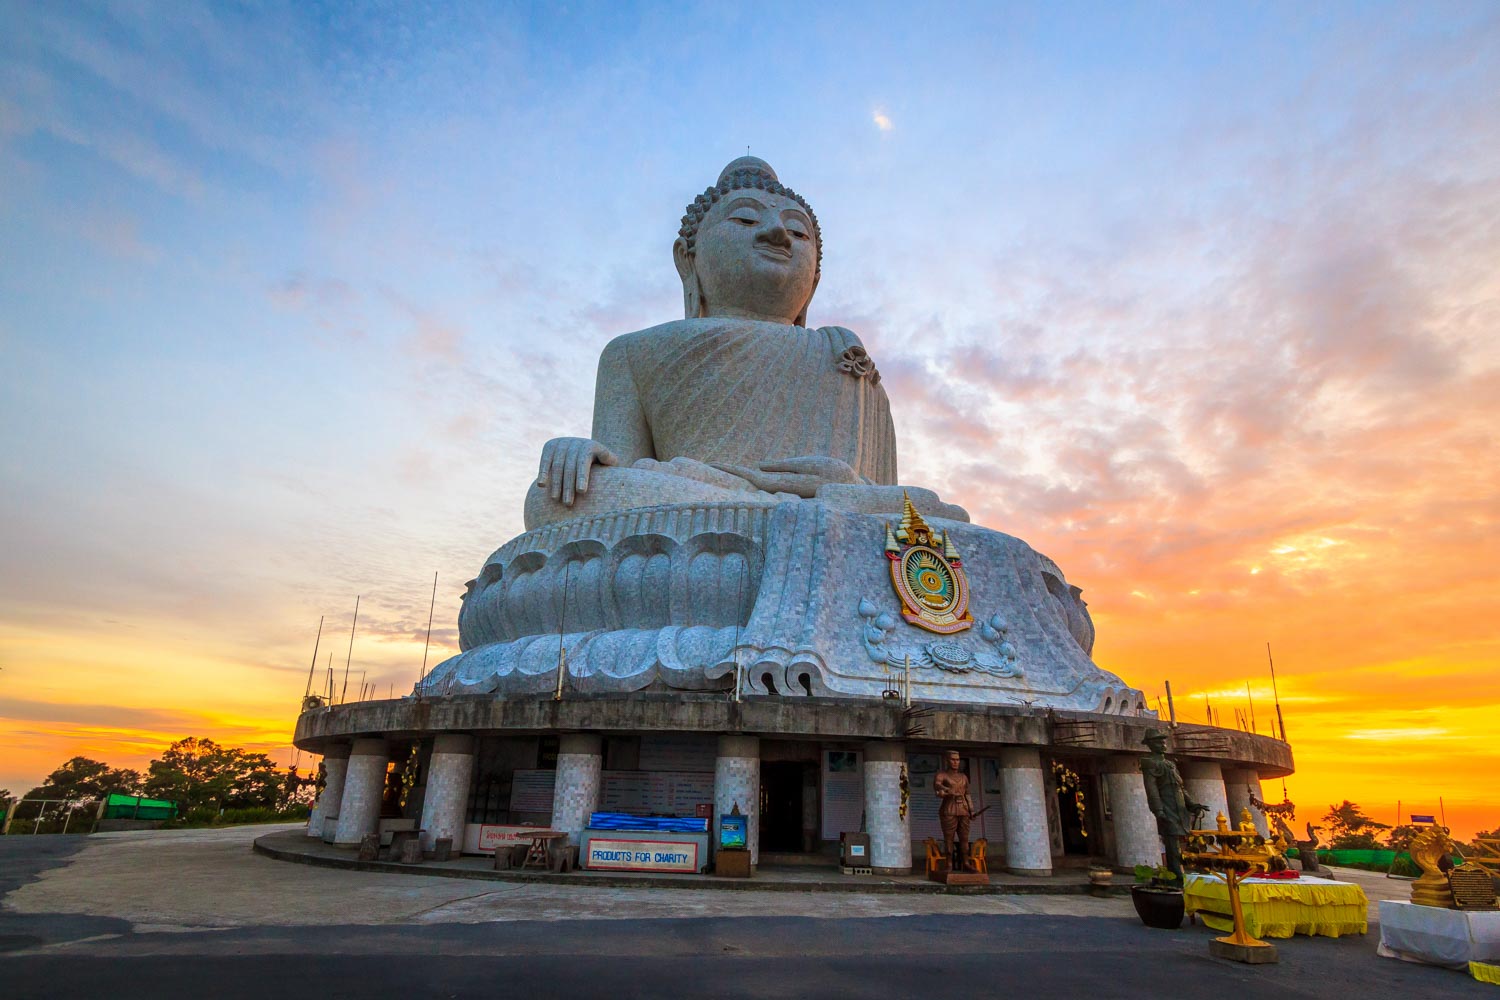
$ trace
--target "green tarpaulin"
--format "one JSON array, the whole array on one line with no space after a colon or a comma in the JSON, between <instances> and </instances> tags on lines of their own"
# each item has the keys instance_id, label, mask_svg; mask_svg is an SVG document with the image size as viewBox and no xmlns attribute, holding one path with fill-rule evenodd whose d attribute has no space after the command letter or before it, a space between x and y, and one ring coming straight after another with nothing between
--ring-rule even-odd
<instances>
[{"instance_id":1,"label":"green tarpaulin","mask_svg":"<svg viewBox=\"0 0 1500 1000\"><path fill-rule=\"evenodd\" d=\"M102 819L115 819L168 820L177 816L177 806L175 802L164 800L157 800L122 794L110 794L106 800Z\"/></svg>"}]
</instances>

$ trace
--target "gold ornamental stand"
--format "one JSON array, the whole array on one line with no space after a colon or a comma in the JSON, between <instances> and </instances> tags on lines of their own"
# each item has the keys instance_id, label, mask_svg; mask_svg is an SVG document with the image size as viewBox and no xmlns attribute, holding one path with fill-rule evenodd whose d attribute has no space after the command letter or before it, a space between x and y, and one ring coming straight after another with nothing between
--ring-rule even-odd
<instances>
[{"instance_id":1,"label":"gold ornamental stand","mask_svg":"<svg viewBox=\"0 0 1500 1000\"><path fill-rule=\"evenodd\" d=\"M1240 895L1240 884L1245 877L1267 871L1275 848L1261 837L1250 822L1247 811L1238 829L1230 829L1222 812L1217 818L1217 828L1212 830L1194 830L1187 838L1187 849L1183 854L1183 861L1197 869L1222 873L1226 881L1233 927L1232 934L1209 941L1210 956L1248 964L1276 964L1280 960L1275 946L1252 936L1246 928L1243 904Z\"/></svg>"}]
</instances>

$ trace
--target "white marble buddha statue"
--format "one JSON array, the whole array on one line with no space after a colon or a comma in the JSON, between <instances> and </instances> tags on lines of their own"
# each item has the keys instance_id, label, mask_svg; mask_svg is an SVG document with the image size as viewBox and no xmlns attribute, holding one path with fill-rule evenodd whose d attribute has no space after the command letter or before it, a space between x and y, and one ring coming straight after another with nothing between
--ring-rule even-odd
<instances>
[{"instance_id":1,"label":"white marble buddha statue","mask_svg":"<svg viewBox=\"0 0 1500 1000\"><path fill-rule=\"evenodd\" d=\"M845 509L875 514L901 511L894 428L880 376L857 336L842 327L805 328L808 308L819 281L822 244L818 221L804 198L783 186L767 163L747 155L728 164L715 184L689 205L672 252L684 288L685 318L615 338L599 358L591 438L556 438L544 445L538 476L525 501L527 530L566 520L665 504L812 498ZM933 492L907 486L916 505L929 515L968 520L961 508L941 503Z\"/></svg>"}]
</instances>

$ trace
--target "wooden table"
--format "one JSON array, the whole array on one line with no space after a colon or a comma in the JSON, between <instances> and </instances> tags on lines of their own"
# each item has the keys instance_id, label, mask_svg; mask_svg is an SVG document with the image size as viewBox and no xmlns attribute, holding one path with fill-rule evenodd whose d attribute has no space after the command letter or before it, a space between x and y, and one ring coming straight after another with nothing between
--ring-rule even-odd
<instances>
[{"instance_id":1,"label":"wooden table","mask_svg":"<svg viewBox=\"0 0 1500 1000\"><path fill-rule=\"evenodd\" d=\"M558 831L541 830L528 833L531 842L521 868L538 867L545 869L550 868L550 854L552 842L567 837L566 833Z\"/></svg>"}]
</instances>

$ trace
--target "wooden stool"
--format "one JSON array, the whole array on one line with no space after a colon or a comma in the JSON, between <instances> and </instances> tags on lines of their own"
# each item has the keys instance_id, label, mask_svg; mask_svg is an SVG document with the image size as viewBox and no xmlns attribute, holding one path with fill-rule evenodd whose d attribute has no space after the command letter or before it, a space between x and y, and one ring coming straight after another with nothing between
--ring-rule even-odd
<instances>
[{"instance_id":1,"label":"wooden stool","mask_svg":"<svg viewBox=\"0 0 1500 1000\"><path fill-rule=\"evenodd\" d=\"M362 836L358 849L357 860L362 861L373 861L378 860L380 849L380 839L378 833L369 833Z\"/></svg>"},{"instance_id":2,"label":"wooden stool","mask_svg":"<svg viewBox=\"0 0 1500 1000\"><path fill-rule=\"evenodd\" d=\"M550 860L550 870L554 873L571 873L577 866L579 848L571 844L553 848Z\"/></svg>"}]
</instances>

